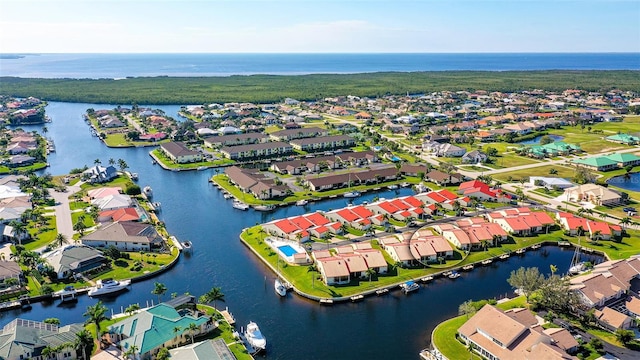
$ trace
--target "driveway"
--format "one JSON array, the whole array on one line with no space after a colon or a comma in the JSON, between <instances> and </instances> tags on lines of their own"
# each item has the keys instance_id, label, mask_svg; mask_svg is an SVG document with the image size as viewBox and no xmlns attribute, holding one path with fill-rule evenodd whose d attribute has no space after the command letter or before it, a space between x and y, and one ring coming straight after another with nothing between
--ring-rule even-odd
<instances>
[{"instance_id":1,"label":"driveway","mask_svg":"<svg viewBox=\"0 0 640 360\"><path fill-rule=\"evenodd\" d=\"M69 197L82 189L76 185L66 187L67 191L63 192L52 191L51 196L55 201L56 205L48 209L54 209L56 218L57 232L64 235L70 243L72 240L74 233L70 207L69 206L70 202Z\"/></svg>"}]
</instances>

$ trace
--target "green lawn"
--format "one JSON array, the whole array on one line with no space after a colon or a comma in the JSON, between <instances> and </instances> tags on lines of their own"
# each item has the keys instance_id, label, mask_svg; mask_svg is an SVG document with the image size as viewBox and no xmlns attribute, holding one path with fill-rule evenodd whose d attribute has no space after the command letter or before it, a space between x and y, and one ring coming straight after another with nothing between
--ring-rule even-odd
<instances>
[{"instance_id":1,"label":"green lawn","mask_svg":"<svg viewBox=\"0 0 640 360\"><path fill-rule=\"evenodd\" d=\"M96 225L95 221L93 219L90 214L89 214L84 211L79 211L81 212L73 212L71 215L72 223L75 224L81 216L84 216L83 221L86 227L92 227Z\"/></svg>"},{"instance_id":2,"label":"green lawn","mask_svg":"<svg viewBox=\"0 0 640 360\"><path fill-rule=\"evenodd\" d=\"M152 152L161 163L168 168L173 169L185 169L183 170L191 169L196 169L202 166L217 166L236 163L234 162L236 161L228 159L223 159L212 161L205 161L190 163L179 164L175 163L165 155L162 151L158 149L154 149Z\"/></svg>"},{"instance_id":3,"label":"green lawn","mask_svg":"<svg viewBox=\"0 0 640 360\"><path fill-rule=\"evenodd\" d=\"M90 206L90 204L86 202L82 201L73 201L73 200L69 202L69 204L70 210L75 211L73 210L78 210L82 209L82 210Z\"/></svg>"},{"instance_id":4,"label":"green lawn","mask_svg":"<svg viewBox=\"0 0 640 360\"><path fill-rule=\"evenodd\" d=\"M434 330L432 335L433 345L445 356L449 359L470 359L470 354L466 346L456 339L457 330L467 321L467 316L463 315L450 319L439 324ZM472 359L481 359L478 355L473 354Z\"/></svg>"},{"instance_id":5,"label":"green lawn","mask_svg":"<svg viewBox=\"0 0 640 360\"><path fill-rule=\"evenodd\" d=\"M529 169L525 169L506 172L491 175L493 178L504 182L508 182L510 177L514 181L523 178L528 178L533 175L540 176L550 176L563 178L567 178L571 179L575 174L575 168L558 165L545 165ZM552 169L557 170L557 174L552 175L548 172Z\"/></svg>"},{"instance_id":6,"label":"green lawn","mask_svg":"<svg viewBox=\"0 0 640 360\"><path fill-rule=\"evenodd\" d=\"M26 172L31 171L35 171L46 168L47 164L44 162L39 162L28 166L16 167L8 168L10 167L4 166L0 166L0 174L8 174L14 171Z\"/></svg>"},{"instance_id":7,"label":"green lawn","mask_svg":"<svg viewBox=\"0 0 640 360\"><path fill-rule=\"evenodd\" d=\"M26 250L32 251L45 246L49 244L54 240L57 235L57 229L55 216L45 217L47 221L45 225L38 227L31 220L28 225L28 230L31 236L31 240L23 242Z\"/></svg>"},{"instance_id":8,"label":"green lawn","mask_svg":"<svg viewBox=\"0 0 640 360\"><path fill-rule=\"evenodd\" d=\"M595 242L585 241L584 236L580 244L581 246L604 252L612 260L629 258L631 256L640 253L640 231L634 230L627 230L628 236L622 238L622 242L615 242L610 240L604 241L603 240ZM577 236L571 237L566 236L566 240L576 244L580 241Z\"/></svg>"},{"instance_id":9,"label":"green lawn","mask_svg":"<svg viewBox=\"0 0 640 360\"><path fill-rule=\"evenodd\" d=\"M132 185L134 184L128 177L124 176L119 176L112 181L105 183L97 183L95 184L85 183L81 185L81 189L86 190L105 187L120 187L124 191L128 185Z\"/></svg>"},{"instance_id":10,"label":"green lawn","mask_svg":"<svg viewBox=\"0 0 640 360\"><path fill-rule=\"evenodd\" d=\"M169 254L144 253L142 257L142 268L137 271L130 270L133 264L141 259L140 253L136 252L131 252L129 253L131 260L120 259L114 263L111 270L100 274L95 277L95 279L103 279L107 278L122 279L127 279L139 276L156 271L170 263L179 253L177 249L173 248L171 253Z\"/></svg>"}]
</instances>

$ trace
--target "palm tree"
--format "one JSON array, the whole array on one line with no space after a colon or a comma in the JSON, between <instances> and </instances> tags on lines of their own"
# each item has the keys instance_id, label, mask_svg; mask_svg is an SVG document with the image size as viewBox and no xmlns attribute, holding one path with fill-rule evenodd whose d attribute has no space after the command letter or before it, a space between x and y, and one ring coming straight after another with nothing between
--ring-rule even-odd
<instances>
[{"instance_id":1,"label":"palm tree","mask_svg":"<svg viewBox=\"0 0 640 360\"><path fill-rule=\"evenodd\" d=\"M551 264L550 267L551 275L553 276L558 269L556 265Z\"/></svg>"},{"instance_id":2,"label":"palm tree","mask_svg":"<svg viewBox=\"0 0 640 360\"><path fill-rule=\"evenodd\" d=\"M135 359L136 352L138 351L138 346L137 346L134 344L133 344L123 353L123 357L127 359Z\"/></svg>"},{"instance_id":3,"label":"palm tree","mask_svg":"<svg viewBox=\"0 0 640 360\"><path fill-rule=\"evenodd\" d=\"M121 159L118 159L118 165L121 171L124 172L128 167L128 165L125 160Z\"/></svg>"},{"instance_id":4,"label":"palm tree","mask_svg":"<svg viewBox=\"0 0 640 360\"><path fill-rule=\"evenodd\" d=\"M94 161L95 166L96 165L100 165L101 164L101 160L98 158L97 157Z\"/></svg>"},{"instance_id":5,"label":"palm tree","mask_svg":"<svg viewBox=\"0 0 640 360\"><path fill-rule=\"evenodd\" d=\"M365 275L369 277L369 282L371 282L371 280L372 276L376 274L376 270L372 268L368 268L365 273Z\"/></svg>"},{"instance_id":6,"label":"palm tree","mask_svg":"<svg viewBox=\"0 0 640 360\"><path fill-rule=\"evenodd\" d=\"M214 287L211 289L200 298L206 301L204 302L207 303L213 302L213 307L216 308L216 302L219 301L225 301L223 292L222 292L220 287Z\"/></svg>"},{"instance_id":7,"label":"palm tree","mask_svg":"<svg viewBox=\"0 0 640 360\"><path fill-rule=\"evenodd\" d=\"M94 305L88 306L86 312L82 315L87 318L87 323L93 323L96 327L96 340L100 340L100 323L108 319L105 315L108 309L103 305L102 301L100 301Z\"/></svg>"},{"instance_id":8,"label":"palm tree","mask_svg":"<svg viewBox=\"0 0 640 360\"><path fill-rule=\"evenodd\" d=\"M180 339L182 338L182 327L179 326L175 326L173 329L173 331L174 335L178 333L181 333L180 335ZM180 342L179 340L178 343Z\"/></svg>"},{"instance_id":9,"label":"palm tree","mask_svg":"<svg viewBox=\"0 0 640 360\"><path fill-rule=\"evenodd\" d=\"M87 353L87 347L90 347L93 343L90 332L84 329L76 333L76 339L74 345L75 349L81 351L83 356L83 360L88 360Z\"/></svg>"},{"instance_id":10,"label":"palm tree","mask_svg":"<svg viewBox=\"0 0 640 360\"><path fill-rule=\"evenodd\" d=\"M190 323L187 328L186 330L188 330L190 334L191 339L193 344L195 340L195 332L200 328L194 323Z\"/></svg>"},{"instance_id":11,"label":"palm tree","mask_svg":"<svg viewBox=\"0 0 640 360\"><path fill-rule=\"evenodd\" d=\"M487 240L485 239L481 241L481 245L486 252L487 250L490 242Z\"/></svg>"},{"instance_id":12,"label":"palm tree","mask_svg":"<svg viewBox=\"0 0 640 360\"><path fill-rule=\"evenodd\" d=\"M140 310L140 306L137 304L131 304L124 310L126 314L127 314L130 316L137 311Z\"/></svg>"},{"instance_id":13,"label":"palm tree","mask_svg":"<svg viewBox=\"0 0 640 360\"><path fill-rule=\"evenodd\" d=\"M168 291L168 288L164 284L159 282L155 282L154 285L154 289L150 292L153 294L158 296L158 303L160 303L163 295Z\"/></svg>"},{"instance_id":14,"label":"palm tree","mask_svg":"<svg viewBox=\"0 0 640 360\"><path fill-rule=\"evenodd\" d=\"M169 360L170 358L170 354L168 349L163 347L163 348L160 349L156 355L156 360Z\"/></svg>"},{"instance_id":15,"label":"palm tree","mask_svg":"<svg viewBox=\"0 0 640 360\"><path fill-rule=\"evenodd\" d=\"M55 238L55 245L56 243L58 247L62 247L65 243L68 243L68 241L65 235L60 233L58 233Z\"/></svg>"},{"instance_id":16,"label":"palm tree","mask_svg":"<svg viewBox=\"0 0 640 360\"><path fill-rule=\"evenodd\" d=\"M309 272L313 273L317 272L317 268L315 264L312 264L307 267L307 272ZM312 288L314 288L315 282L315 274L312 274Z\"/></svg>"},{"instance_id":17,"label":"palm tree","mask_svg":"<svg viewBox=\"0 0 640 360\"><path fill-rule=\"evenodd\" d=\"M84 231L85 231L87 227L84 223L83 219L83 216L81 216L77 219L79 220L73 225L73 230L78 232L82 238L83 234L84 236Z\"/></svg>"},{"instance_id":18,"label":"palm tree","mask_svg":"<svg viewBox=\"0 0 640 360\"><path fill-rule=\"evenodd\" d=\"M627 227L627 226L631 224L632 220L630 217L625 217L621 219L619 223L622 225L622 230L625 231Z\"/></svg>"},{"instance_id":19,"label":"palm tree","mask_svg":"<svg viewBox=\"0 0 640 360\"><path fill-rule=\"evenodd\" d=\"M18 242L19 245L21 245L21 242L24 235L28 233L27 230L26 225L23 223L15 220L11 220L8 225L12 227L13 227L13 234Z\"/></svg>"},{"instance_id":20,"label":"palm tree","mask_svg":"<svg viewBox=\"0 0 640 360\"><path fill-rule=\"evenodd\" d=\"M113 166L116 162L113 158L110 158L108 161L109 165L112 165Z\"/></svg>"}]
</instances>

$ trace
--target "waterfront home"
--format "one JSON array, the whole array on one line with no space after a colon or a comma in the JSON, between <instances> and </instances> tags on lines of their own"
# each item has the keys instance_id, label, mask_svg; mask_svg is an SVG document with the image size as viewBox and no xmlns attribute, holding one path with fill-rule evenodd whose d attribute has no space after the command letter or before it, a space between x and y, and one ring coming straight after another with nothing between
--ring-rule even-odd
<instances>
[{"instance_id":1,"label":"waterfront home","mask_svg":"<svg viewBox=\"0 0 640 360\"><path fill-rule=\"evenodd\" d=\"M351 281L350 272L345 260L340 257L325 257L316 260L317 268L321 275L323 280L326 285L334 285L347 284Z\"/></svg>"},{"instance_id":2,"label":"waterfront home","mask_svg":"<svg viewBox=\"0 0 640 360\"><path fill-rule=\"evenodd\" d=\"M425 174L429 171L429 169L426 165L422 164L402 164L399 170L400 173L407 176L418 176L421 174L424 179Z\"/></svg>"},{"instance_id":3,"label":"waterfront home","mask_svg":"<svg viewBox=\"0 0 640 360\"><path fill-rule=\"evenodd\" d=\"M453 225L449 224L441 224L439 231L444 238L455 245L458 248L462 250L466 250L470 251L479 249L481 247L481 243L478 239L474 237L470 237L467 232ZM449 226L443 226L445 225L451 225Z\"/></svg>"},{"instance_id":4,"label":"waterfront home","mask_svg":"<svg viewBox=\"0 0 640 360\"><path fill-rule=\"evenodd\" d=\"M91 200L91 204L97 207L100 211L117 209L130 207L133 203L131 197L127 195L123 194L116 194L102 197Z\"/></svg>"},{"instance_id":5,"label":"waterfront home","mask_svg":"<svg viewBox=\"0 0 640 360\"><path fill-rule=\"evenodd\" d=\"M421 236L410 240L410 250L413 257L422 263L435 262L439 260L438 258L442 258L447 259L453 257L453 249L449 243L444 237L431 235L432 236Z\"/></svg>"},{"instance_id":6,"label":"waterfront home","mask_svg":"<svg viewBox=\"0 0 640 360\"><path fill-rule=\"evenodd\" d=\"M487 304L462 325L458 330L458 334L463 341L484 358L491 359L528 359L532 360L543 359L556 359L561 360L578 358L569 355L565 349L570 350L577 349L578 343L565 329L546 331L528 310L514 309L503 311L491 305Z\"/></svg>"},{"instance_id":7,"label":"waterfront home","mask_svg":"<svg viewBox=\"0 0 640 360\"><path fill-rule=\"evenodd\" d=\"M335 136L314 137L291 140L290 143L294 150L312 152L316 151L331 150L355 146L355 139L347 135L333 135Z\"/></svg>"},{"instance_id":8,"label":"waterfront home","mask_svg":"<svg viewBox=\"0 0 640 360\"><path fill-rule=\"evenodd\" d=\"M117 195L121 194L122 189L119 187L103 187L101 188L91 189L87 191L87 195L88 199L87 201L89 201L113 195Z\"/></svg>"},{"instance_id":9,"label":"waterfront home","mask_svg":"<svg viewBox=\"0 0 640 360\"><path fill-rule=\"evenodd\" d=\"M209 137L204 140L204 146L212 148L219 148L223 146L231 146L252 144L259 143L264 143L269 140L269 136L264 134L258 133L244 133L242 134L238 134L228 135Z\"/></svg>"},{"instance_id":10,"label":"waterfront home","mask_svg":"<svg viewBox=\"0 0 640 360\"><path fill-rule=\"evenodd\" d=\"M77 244L64 246L44 255L43 258L52 268L57 275L57 279L66 279L78 274L100 267L106 264L110 261L99 251L91 247Z\"/></svg>"},{"instance_id":11,"label":"waterfront home","mask_svg":"<svg viewBox=\"0 0 640 360\"><path fill-rule=\"evenodd\" d=\"M197 151L191 150L187 147L185 143L181 142L168 142L160 145L160 148L163 153L175 163L181 164L185 163L189 163L198 162L202 161L202 154Z\"/></svg>"},{"instance_id":12,"label":"waterfront home","mask_svg":"<svg viewBox=\"0 0 640 360\"><path fill-rule=\"evenodd\" d=\"M222 338L217 338L215 339L207 340L186 345L169 350L171 360L231 360L235 358L229 347Z\"/></svg>"},{"instance_id":13,"label":"waterfront home","mask_svg":"<svg viewBox=\"0 0 640 360\"><path fill-rule=\"evenodd\" d=\"M370 218L374 216L373 212L361 205L344 208L331 211L325 213L324 216L332 221L336 221L360 230L367 230L371 226L371 222Z\"/></svg>"},{"instance_id":14,"label":"waterfront home","mask_svg":"<svg viewBox=\"0 0 640 360\"><path fill-rule=\"evenodd\" d=\"M388 264L385 259L381 251L376 249L357 249L356 247L355 253L363 257L363 258L366 263L368 268L373 269L376 273L380 274L384 274L388 272ZM363 244L371 244L369 243L360 243ZM355 245L361 245L359 244L352 244Z\"/></svg>"},{"instance_id":15,"label":"waterfront home","mask_svg":"<svg viewBox=\"0 0 640 360\"><path fill-rule=\"evenodd\" d=\"M607 156L608 159L617 163L618 167L623 168L629 166L635 166L640 165L640 157L633 154L627 153L615 153Z\"/></svg>"},{"instance_id":16,"label":"waterfront home","mask_svg":"<svg viewBox=\"0 0 640 360\"><path fill-rule=\"evenodd\" d=\"M559 212L556 216L563 230L570 235L574 236L577 235L582 235L587 229L587 220L581 217L577 217L570 213Z\"/></svg>"},{"instance_id":17,"label":"waterfront home","mask_svg":"<svg viewBox=\"0 0 640 360\"><path fill-rule=\"evenodd\" d=\"M361 278L365 277L365 273L369 268L365 260L361 255L352 252L350 253L342 253L335 256L335 257L340 258L344 261L346 265L349 270L349 274L350 278Z\"/></svg>"},{"instance_id":18,"label":"waterfront home","mask_svg":"<svg viewBox=\"0 0 640 360\"><path fill-rule=\"evenodd\" d=\"M0 260L0 295L4 295L5 291L11 291L14 285L12 285L10 281L8 286L6 280L11 279L15 279L21 282L24 278L22 270L20 266L16 261L6 260Z\"/></svg>"},{"instance_id":19,"label":"waterfront home","mask_svg":"<svg viewBox=\"0 0 640 360\"><path fill-rule=\"evenodd\" d=\"M232 146L223 146L220 150L224 157L234 160L245 160L259 158L273 157L292 154L293 148L290 144L282 142L268 142L266 143L250 144L246 145Z\"/></svg>"},{"instance_id":20,"label":"waterfront home","mask_svg":"<svg viewBox=\"0 0 640 360\"><path fill-rule=\"evenodd\" d=\"M598 171L607 171L614 170L618 168L617 162L608 158L603 156L593 157L582 159L572 159L571 163L577 166L581 166L591 170Z\"/></svg>"},{"instance_id":21,"label":"waterfront home","mask_svg":"<svg viewBox=\"0 0 640 360\"><path fill-rule=\"evenodd\" d=\"M502 202L506 202L510 201L510 196L504 193L499 189L493 189L487 184L479 180L472 180L460 184L457 192L464 196L474 198L483 201Z\"/></svg>"},{"instance_id":22,"label":"waterfront home","mask_svg":"<svg viewBox=\"0 0 640 360\"><path fill-rule=\"evenodd\" d=\"M564 193L568 201L579 202L584 202L582 201L590 202L596 205L609 206L619 204L622 200L622 196L614 191L599 185L587 183L589 184L584 184L565 189Z\"/></svg>"},{"instance_id":23,"label":"waterfront home","mask_svg":"<svg viewBox=\"0 0 640 360\"><path fill-rule=\"evenodd\" d=\"M403 266L412 266L415 262L415 258L412 254L409 242L404 242L393 236L379 239L378 240L381 246L389 255L393 259L395 263L399 263Z\"/></svg>"},{"instance_id":24,"label":"waterfront home","mask_svg":"<svg viewBox=\"0 0 640 360\"><path fill-rule=\"evenodd\" d=\"M106 167L103 167L99 165L94 166L89 168L82 173L82 178L86 181L93 183L103 183L108 182L112 180L118 176L116 168L114 166L110 165Z\"/></svg>"},{"instance_id":25,"label":"waterfront home","mask_svg":"<svg viewBox=\"0 0 640 360\"><path fill-rule=\"evenodd\" d=\"M100 228L90 234L83 236L80 240L82 244L93 247L105 247L113 246L122 251L146 251L157 250L161 248L163 244L163 240L157 232L154 226L149 224L127 221L129 222L115 222Z\"/></svg>"},{"instance_id":26,"label":"waterfront home","mask_svg":"<svg viewBox=\"0 0 640 360\"><path fill-rule=\"evenodd\" d=\"M305 128L300 128L284 130L279 131L269 134L269 137L274 141L280 141L285 142L297 139L328 136L328 130L315 127L307 127Z\"/></svg>"},{"instance_id":27,"label":"waterfront home","mask_svg":"<svg viewBox=\"0 0 640 360\"><path fill-rule=\"evenodd\" d=\"M522 236L534 234L546 231L555 224L555 221L546 213L542 211L532 211L528 208L522 206L521 208L503 209L486 214L487 219L491 222L497 224L510 234L515 235Z\"/></svg>"},{"instance_id":28,"label":"waterfront home","mask_svg":"<svg viewBox=\"0 0 640 360\"><path fill-rule=\"evenodd\" d=\"M277 185L274 179L266 176L262 173L254 169L245 169L234 166L225 168L225 173L227 176L230 183L236 186L245 193L251 193L255 198L263 200L284 196L291 191L287 185Z\"/></svg>"},{"instance_id":29,"label":"waterfront home","mask_svg":"<svg viewBox=\"0 0 640 360\"><path fill-rule=\"evenodd\" d=\"M76 348L72 341L76 339L76 334L84 329L83 324L78 323L62 326L18 318L17 318L4 326L0 331L0 358L10 360L32 359L36 360L55 359L59 359L58 355L65 360L73 360L78 359ZM55 353L59 354L54 358L50 356L44 356L43 352L45 348L56 348L62 345L62 348Z\"/></svg>"},{"instance_id":30,"label":"waterfront home","mask_svg":"<svg viewBox=\"0 0 640 360\"><path fill-rule=\"evenodd\" d=\"M127 208L122 208L102 211L98 214L97 221L98 223L113 222L139 221L140 217L136 208L129 207Z\"/></svg>"},{"instance_id":31,"label":"waterfront home","mask_svg":"<svg viewBox=\"0 0 640 360\"><path fill-rule=\"evenodd\" d=\"M310 232L318 228L321 233L325 233L326 230L333 234L342 234L342 225L338 222L332 222L319 212L308 214L281 219L271 221L262 225L263 230L271 235L301 242L308 241Z\"/></svg>"},{"instance_id":32,"label":"waterfront home","mask_svg":"<svg viewBox=\"0 0 640 360\"><path fill-rule=\"evenodd\" d=\"M111 342L126 351L135 345L140 360L152 360L162 347L171 347L186 342L189 336L201 336L214 330L218 325L211 317L196 310L187 311L187 308L177 308L166 303L162 303L150 308L142 310L133 315L115 323L109 327L106 335ZM192 333L188 330L189 325L195 323L197 330ZM178 328L183 331L173 331Z\"/></svg>"}]
</instances>

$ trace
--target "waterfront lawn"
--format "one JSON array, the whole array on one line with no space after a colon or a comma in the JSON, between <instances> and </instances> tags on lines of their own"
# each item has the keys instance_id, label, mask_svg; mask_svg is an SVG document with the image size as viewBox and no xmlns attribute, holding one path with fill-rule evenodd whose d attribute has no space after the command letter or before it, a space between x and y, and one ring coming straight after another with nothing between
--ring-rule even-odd
<instances>
[{"instance_id":1,"label":"waterfront lawn","mask_svg":"<svg viewBox=\"0 0 640 360\"><path fill-rule=\"evenodd\" d=\"M46 221L44 225L38 227L33 221L29 221L28 225L28 229L31 239L23 242L23 244L26 250L33 251L49 244L54 240L57 234L57 229L55 215L50 217L45 217Z\"/></svg>"},{"instance_id":2,"label":"waterfront lawn","mask_svg":"<svg viewBox=\"0 0 640 360\"><path fill-rule=\"evenodd\" d=\"M0 166L0 174L8 174L12 172L13 171L26 172L35 171L43 169L47 167L47 163L43 162L38 162L28 166L10 168L6 166Z\"/></svg>"},{"instance_id":3,"label":"waterfront lawn","mask_svg":"<svg viewBox=\"0 0 640 360\"><path fill-rule=\"evenodd\" d=\"M100 279L111 278L119 280L137 277L151 273L159 270L170 263L175 257L179 256L178 249L172 248L171 253L144 253L143 257L143 261L140 261L141 256L139 252L129 252L130 259L119 259L113 262L112 268L108 271L98 274L93 279L95 280ZM136 269L135 264L139 261L142 266Z\"/></svg>"},{"instance_id":4,"label":"waterfront lawn","mask_svg":"<svg viewBox=\"0 0 640 360\"><path fill-rule=\"evenodd\" d=\"M432 340L435 347L448 359L469 359L470 355L469 351L465 345L456 338L457 331L468 319L466 315L462 315L445 321L439 324L434 330L432 336ZM481 358L474 353L470 358L480 360Z\"/></svg>"},{"instance_id":5,"label":"waterfront lawn","mask_svg":"<svg viewBox=\"0 0 640 360\"><path fill-rule=\"evenodd\" d=\"M580 241L581 246L599 251L604 252L610 260L625 259L633 255L640 253L640 231L627 229L627 235L622 238L621 242L617 242L610 240L600 240L596 242L588 241ZM564 238L574 244L578 244L580 238L576 237L567 237Z\"/></svg>"},{"instance_id":6,"label":"waterfront lawn","mask_svg":"<svg viewBox=\"0 0 640 360\"><path fill-rule=\"evenodd\" d=\"M135 184L126 176L121 175L109 182L103 183L94 183L96 184L85 183L81 185L81 189L86 191L91 189L107 187L120 187L124 191L127 186Z\"/></svg>"},{"instance_id":7,"label":"waterfront lawn","mask_svg":"<svg viewBox=\"0 0 640 360\"><path fill-rule=\"evenodd\" d=\"M219 326L203 338L206 339L214 339L219 337L223 339L237 359L240 360L249 360L253 359L245 347L237 342L233 335L235 329L227 323L217 309L215 309L211 306L198 304L197 309L206 313L207 315L212 316L213 319L218 320Z\"/></svg>"},{"instance_id":8,"label":"waterfront lawn","mask_svg":"<svg viewBox=\"0 0 640 360\"><path fill-rule=\"evenodd\" d=\"M151 151L151 152L162 164L164 166L170 169L179 169L183 170L196 169L202 166L218 166L235 163L235 161L225 158L213 161L204 161L191 163L187 163L181 164L175 163L170 159L158 148Z\"/></svg>"}]
</instances>

